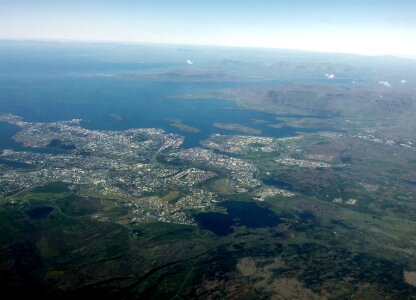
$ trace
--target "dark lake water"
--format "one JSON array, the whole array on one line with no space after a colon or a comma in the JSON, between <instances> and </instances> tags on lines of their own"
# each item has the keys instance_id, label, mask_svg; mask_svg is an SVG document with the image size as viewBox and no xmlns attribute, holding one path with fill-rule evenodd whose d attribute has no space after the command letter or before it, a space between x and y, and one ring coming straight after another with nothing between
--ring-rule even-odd
<instances>
[{"instance_id":1,"label":"dark lake water","mask_svg":"<svg viewBox=\"0 0 416 300\"><path fill-rule=\"evenodd\" d=\"M36 166L22 162L11 161L9 160L0 159L0 164L6 165L8 167L20 169L31 169L36 168Z\"/></svg>"},{"instance_id":2,"label":"dark lake water","mask_svg":"<svg viewBox=\"0 0 416 300\"><path fill-rule=\"evenodd\" d=\"M416 185L416 180L409 180L403 179L403 181L407 183L412 185Z\"/></svg>"},{"instance_id":3,"label":"dark lake water","mask_svg":"<svg viewBox=\"0 0 416 300\"><path fill-rule=\"evenodd\" d=\"M289 183L284 181L271 178L266 178L268 179L262 179L262 182L267 185L273 186L278 188L290 190L294 188L293 187L292 184Z\"/></svg>"},{"instance_id":4,"label":"dark lake water","mask_svg":"<svg viewBox=\"0 0 416 300\"><path fill-rule=\"evenodd\" d=\"M198 224L201 228L206 229L218 235L222 236L227 235L233 232L232 226L235 224L231 217L227 214L211 212L207 213L202 213L198 214L195 218Z\"/></svg>"},{"instance_id":5,"label":"dark lake water","mask_svg":"<svg viewBox=\"0 0 416 300\"><path fill-rule=\"evenodd\" d=\"M53 207L46 206L44 207L40 207L31 209L26 211L26 214L32 219L42 219L47 218L52 211L53 211Z\"/></svg>"},{"instance_id":6,"label":"dark lake water","mask_svg":"<svg viewBox=\"0 0 416 300\"><path fill-rule=\"evenodd\" d=\"M244 226L248 228L254 228L273 227L278 225L283 222L277 215L270 210L261 206L254 202L230 201L226 201L220 204L225 207L227 211L227 214L219 213L203 213L196 215L195 219L201 228L209 230L218 235L227 235L233 232L233 226Z\"/></svg>"}]
</instances>

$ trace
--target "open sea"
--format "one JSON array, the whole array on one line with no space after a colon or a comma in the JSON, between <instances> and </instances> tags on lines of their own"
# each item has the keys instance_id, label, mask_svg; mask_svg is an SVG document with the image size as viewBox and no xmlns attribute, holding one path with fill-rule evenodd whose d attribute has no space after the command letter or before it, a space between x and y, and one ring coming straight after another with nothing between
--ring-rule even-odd
<instances>
[{"instance_id":1,"label":"open sea","mask_svg":"<svg viewBox=\"0 0 416 300\"><path fill-rule=\"evenodd\" d=\"M278 137L296 135L299 128L286 127L273 129L265 124L253 124L252 119L260 119L276 124L276 115L238 108L232 101L207 99L203 100L186 100L173 98L177 95L183 95L215 89L249 86L253 84L246 82L213 83L209 82L177 82L133 79L112 75L123 74L133 74L170 66L183 62L178 60L162 58L160 64L154 56L146 64L147 52L141 58L139 53L132 58L130 52L127 58L119 53L109 55L101 48L95 52L94 47L58 45L43 43L32 43L0 42L0 112L12 113L23 117L29 122L46 122L78 118L83 120L81 125L86 128L101 130L123 130L131 128L162 128L168 132L177 133L185 137L185 147L194 147L199 145L200 141L215 133L226 134L242 134L214 127L213 123L236 123L263 131L262 135ZM0 122L0 148L11 148L19 150L26 150L11 139L19 128ZM184 132L170 125L169 119L180 119L186 124L199 129L197 133Z\"/></svg>"}]
</instances>

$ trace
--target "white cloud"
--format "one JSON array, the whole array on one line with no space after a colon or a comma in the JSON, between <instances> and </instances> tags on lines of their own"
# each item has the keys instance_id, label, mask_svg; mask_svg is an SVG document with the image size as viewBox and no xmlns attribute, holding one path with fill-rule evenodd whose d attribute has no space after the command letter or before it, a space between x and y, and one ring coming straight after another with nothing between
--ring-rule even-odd
<instances>
[{"instance_id":1,"label":"white cloud","mask_svg":"<svg viewBox=\"0 0 416 300\"><path fill-rule=\"evenodd\" d=\"M188 65L193 65L193 61L189 59L186 60L188 61L186 61Z\"/></svg>"},{"instance_id":2,"label":"white cloud","mask_svg":"<svg viewBox=\"0 0 416 300\"><path fill-rule=\"evenodd\" d=\"M407 82L407 80L403 79L399 82L402 84L406 84Z\"/></svg>"},{"instance_id":3,"label":"white cloud","mask_svg":"<svg viewBox=\"0 0 416 300\"><path fill-rule=\"evenodd\" d=\"M331 79L330 80L335 78L335 75L331 73L332 74L326 73L325 76L327 79Z\"/></svg>"},{"instance_id":4,"label":"white cloud","mask_svg":"<svg viewBox=\"0 0 416 300\"><path fill-rule=\"evenodd\" d=\"M387 87L391 87L391 84L387 81L379 81L379 84L384 86Z\"/></svg>"}]
</instances>

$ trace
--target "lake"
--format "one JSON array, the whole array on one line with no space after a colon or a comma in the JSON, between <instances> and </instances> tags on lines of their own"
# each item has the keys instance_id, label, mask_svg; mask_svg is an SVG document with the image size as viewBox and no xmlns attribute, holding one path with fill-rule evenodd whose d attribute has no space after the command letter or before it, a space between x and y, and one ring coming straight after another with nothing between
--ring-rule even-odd
<instances>
[{"instance_id":1,"label":"lake","mask_svg":"<svg viewBox=\"0 0 416 300\"><path fill-rule=\"evenodd\" d=\"M228 214L211 212L207 213L201 213L195 216L196 221L200 227L221 236L227 235L233 232L233 226L244 226L247 228L253 228L274 227L282 223L282 220L274 213L270 210L261 206L254 202L232 201L225 201L220 204L226 208Z\"/></svg>"},{"instance_id":2,"label":"lake","mask_svg":"<svg viewBox=\"0 0 416 300\"><path fill-rule=\"evenodd\" d=\"M31 209L26 211L26 214L32 219L42 219L47 218L52 211L53 211L53 207L46 206L44 207L39 207Z\"/></svg>"}]
</instances>

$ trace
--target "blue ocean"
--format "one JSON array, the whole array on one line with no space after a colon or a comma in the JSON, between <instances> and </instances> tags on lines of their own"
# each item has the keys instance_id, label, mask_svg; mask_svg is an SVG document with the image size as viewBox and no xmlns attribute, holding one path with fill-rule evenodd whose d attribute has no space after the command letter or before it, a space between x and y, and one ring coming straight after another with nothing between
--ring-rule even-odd
<instances>
[{"instance_id":1,"label":"blue ocean","mask_svg":"<svg viewBox=\"0 0 416 300\"><path fill-rule=\"evenodd\" d=\"M46 122L78 118L83 120L82 126L90 129L105 130L124 130L130 128L162 128L168 132L177 133L185 136L185 147L194 147L199 145L200 141L215 133L226 134L242 134L214 127L213 123L235 123L262 130L264 136L288 136L295 135L299 129L290 127L272 128L264 124L253 123L252 119L259 119L274 123L278 122L275 115L239 108L233 101L208 99L200 100L184 100L174 96L183 95L215 89L249 86L251 82L180 82L138 79L133 76L114 76L121 74L140 74L165 67L183 64L186 53L182 55L177 53L171 54L169 49L161 49L155 53L143 47L125 47L110 45L90 45L56 44L28 42L0 42L0 112L12 113L34 122ZM7 124L0 123L0 148L22 148L10 138L19 130ZM196 133L184 132L170 125L172 119L180 119L184 123L200 130Z\"/></svg>"}]
</instances>

